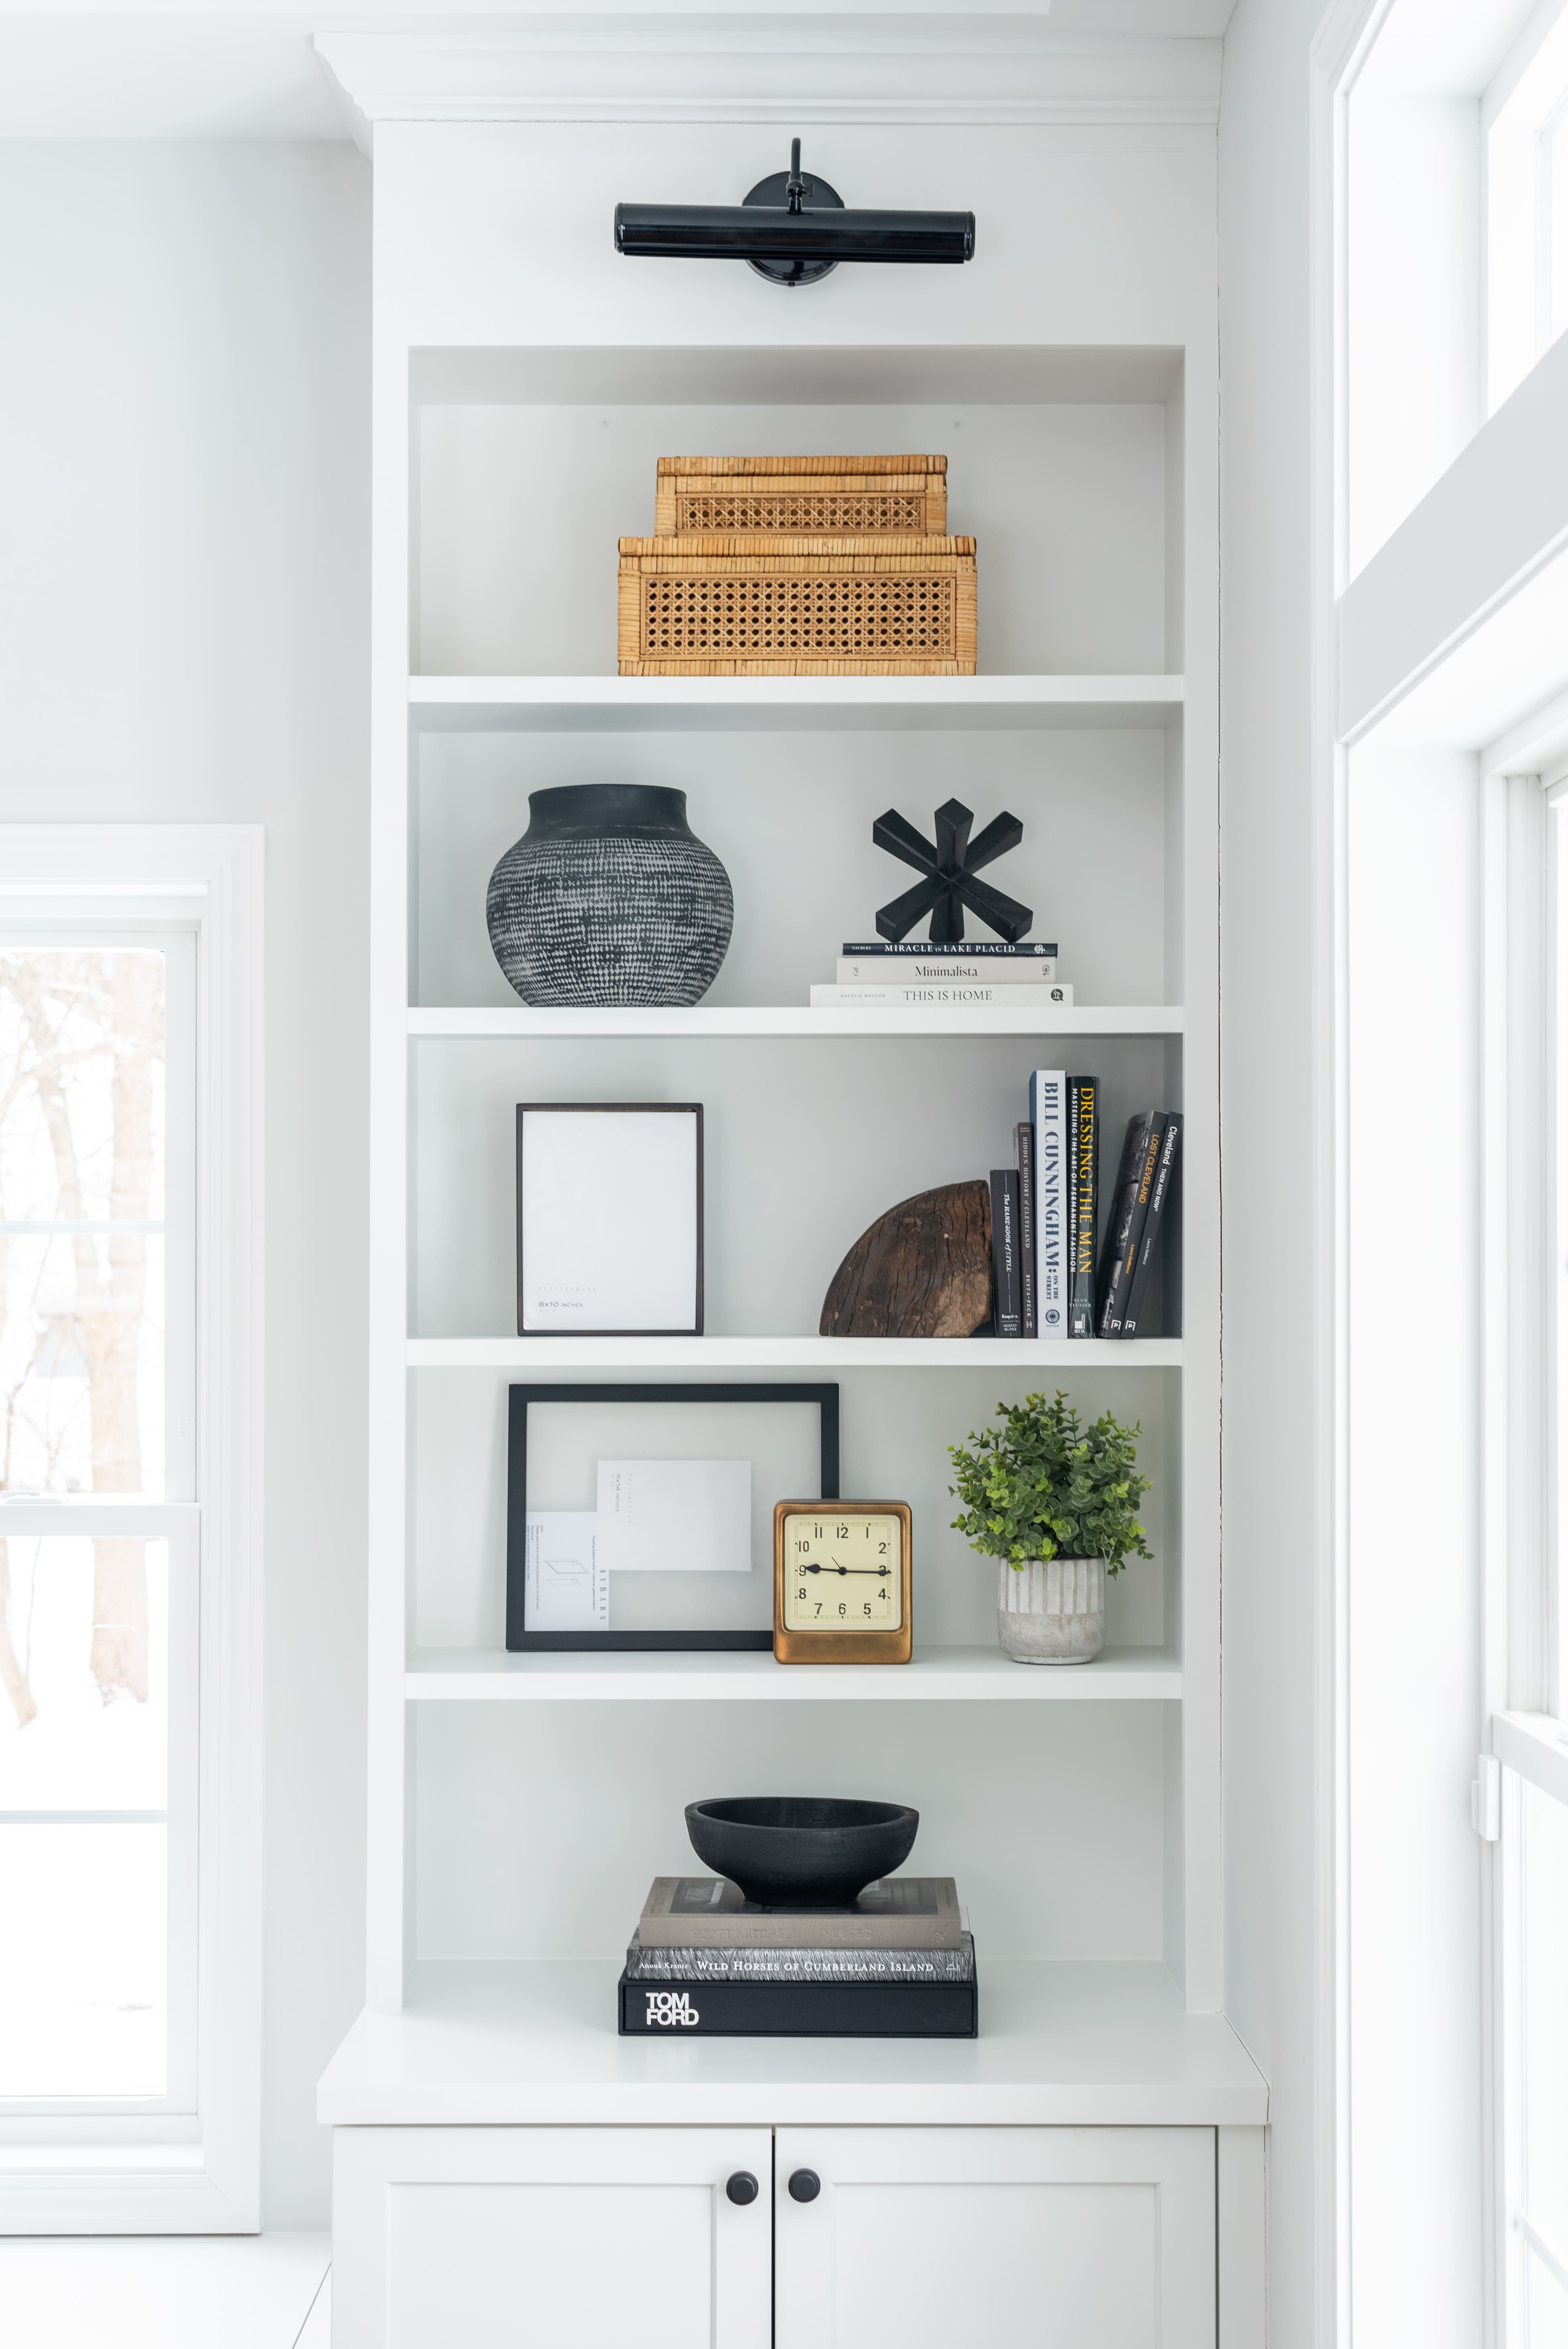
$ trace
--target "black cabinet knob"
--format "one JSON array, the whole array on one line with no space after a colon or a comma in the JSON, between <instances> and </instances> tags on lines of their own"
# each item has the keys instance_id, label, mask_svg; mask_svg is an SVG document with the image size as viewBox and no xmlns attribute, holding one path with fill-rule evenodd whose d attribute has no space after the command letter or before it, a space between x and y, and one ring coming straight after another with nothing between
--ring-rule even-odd
<instances>
[{"instance_id":1,"label":"black cabinet knob","mask_svg":"<svg viewBox=\"0 0 1568 2349\"><path fill-rule=\"evenodd\" d=\"M740 2206L748 2205L757 2199L759 2190L758 2178L748 2171L741 2170L731 2175L726 2183L726 2192L728 2199L734 2204Z\"/></svg>"},{"instance_id":2,"label":"black cabinet knob","mask_svg":"<svg viewBox=\"0 0 1568 2349\"><path fill-rule=\"evenodd\" d=\"M820 2194L820 2180L817 2173L808 2168L800 2168L792 2173L788 2181L788 2191L792 2199L801 2204L812 2202Z\"/></svg>"}]
</instances>

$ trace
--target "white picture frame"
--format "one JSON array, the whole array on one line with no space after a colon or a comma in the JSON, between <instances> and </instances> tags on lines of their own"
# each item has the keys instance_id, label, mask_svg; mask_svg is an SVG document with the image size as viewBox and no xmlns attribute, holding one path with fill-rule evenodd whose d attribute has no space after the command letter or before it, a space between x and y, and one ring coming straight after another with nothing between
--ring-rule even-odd
<instances>
[{"instance_id":1,"label":"white picture frame","mask_svg":"<svg viewBox=\"0 0 1568 2349\"><path fill-rule=\"evenodd\" d=\"M704 1327L703 1109L700 1103L528 1103L517 1106L517 1271L519 1334L526 1336L702 1335Z\"/></svg>"}]
</instances>

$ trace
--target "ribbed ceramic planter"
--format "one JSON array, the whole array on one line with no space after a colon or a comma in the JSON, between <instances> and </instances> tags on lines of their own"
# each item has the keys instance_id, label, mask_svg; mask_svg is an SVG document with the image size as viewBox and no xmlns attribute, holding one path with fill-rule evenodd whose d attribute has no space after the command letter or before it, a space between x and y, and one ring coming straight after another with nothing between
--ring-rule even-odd
<instances>
[{"instance_id":1,"label":"ribbed ceramic planter","mask_svg":"<svg viewBox=\"0 0 1568 2349\"><path fill-rule=\"evenodd\" d=\"M500 860L488 885L487 915L492 947L506 977L524 1002L536 1005L689 1005L700 1000L717 975L731 938L733 903L728 877L718 857L688 828L684 792L657 786L575 784L531 792L530 829Z\"/></svg>"},{"instance_id":2,"label":"ribbed ceramic planter","mask_svg":"<svg viewBox=\"0 0 1568 2349\"><path fill-rule=\"evenodd\" d=\"M1032 1561L1019 1568L998 1560L998 1631L1001 1649L1011 1660L1031 1664L1071 1664L1090 1661L1101 1653L1104 1644L1106 1573L1104 1559L1058 1557L1047 1561Z\"/></svg>"}]
</instances>

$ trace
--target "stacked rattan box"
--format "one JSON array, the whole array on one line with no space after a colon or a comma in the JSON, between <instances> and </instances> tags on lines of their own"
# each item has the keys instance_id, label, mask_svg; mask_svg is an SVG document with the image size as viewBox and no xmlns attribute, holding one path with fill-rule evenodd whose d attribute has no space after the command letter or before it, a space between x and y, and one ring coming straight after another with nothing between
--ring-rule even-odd
<instances>
[{"instance_id":1,"label":"stacked rattan box","mask_svg":"<svg viewBox=\"0 0 1568 2349\"><path fill-rule=\"evenodd\" d=\"M975 673L975 540L946 535L946 458L945 457L668 458L658 460L655 537L620 540L618 652L621 675L970 675Z\"/></svg>"}]
</instances>

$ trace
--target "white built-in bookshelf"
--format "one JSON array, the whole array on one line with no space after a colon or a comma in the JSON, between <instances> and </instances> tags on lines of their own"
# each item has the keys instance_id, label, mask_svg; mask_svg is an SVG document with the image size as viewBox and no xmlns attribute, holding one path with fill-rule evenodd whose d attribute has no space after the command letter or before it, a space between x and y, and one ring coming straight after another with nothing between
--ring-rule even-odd
<instances>
[{"instance_id":1,"label":"white built-in bookshelf","mask_svg":"<svg viewBox=\"0 0 1568 2349\"><path fill-rule=\"evenodd\" d=\"M381 127L377 150L370 1720L368 2002L373 2015L505 2009L506 1982L562 1983L575 1957L603 1969L624 1945L650 1877L686 1864L683 1804L723 1792L800 1790L892 1795L922 1808L918 1864L959 1878L982 1961L1006 1961L1019 2076L1050 2066L1023 2050L1057 1966L1103 1969L1087 2005L1108 2048L1161 1964L1192 2015L1220 2006L1216 449L1211 151L1179 130L1122 131L1098 158L1048 129L944 132L985 229L985 268L862 272L788 296L730 266L625 264L610 251L609 212L649 167L676 171L683 133L412 122ZM503 1641L506 1387L513 1380L799 1375L840 1381L843 1493L899 1495L914 1507L914 1661L909 1668L783 1669L766 1655L508 1655ZM673 452L944 450L952 528L978 536L981 674L973 678L623 679L614 675L615 537L651 528L655 458ZM1035 1065L1092 1071L1105 1085L1107 1183L1129 1113L1156 1104L1185 1112L1178 1335L1120 1343L825 1340L816 1331L827 1281L858 1234L899 1197L1006 1164ZM542 785L616 780L677 785L735 885L736 936L712 993L694 1009L532 1009L518 1004L489 950L484 884ZM707 1332L703 1339L519 1339L514 1330L512 1118L521 1100L701 1099L707 1110ZM1014 1667L995 1650L995 1572L950 1530L946 1451L1006 1402L1062 1384L1085 1409L1142 1421L1152 1558L1112 1585L1105 1657L1079 1671ZM903 883L869 834L890 804L921 823L947 796L1024 820L1025 842L995 875L1057 942L1076 1006L902 1013L808 1009L810 988ZM1082 224L1075 264L1033 258L1004 234L1044 172ZM328 2116L397 2116L366 2085L392 2043L357 2033L323 2095ZM785 1145L785 1110L804 1106L857 1138L803 1181ZM914 2042L878 2057L914 2082L938 2059ZM753 140L734 126L712 132L745 185ZM769 2042L755 2044L747 2076L769 2077Z\"/></svg>"}]
</instances>

